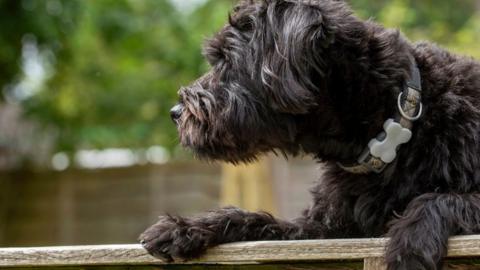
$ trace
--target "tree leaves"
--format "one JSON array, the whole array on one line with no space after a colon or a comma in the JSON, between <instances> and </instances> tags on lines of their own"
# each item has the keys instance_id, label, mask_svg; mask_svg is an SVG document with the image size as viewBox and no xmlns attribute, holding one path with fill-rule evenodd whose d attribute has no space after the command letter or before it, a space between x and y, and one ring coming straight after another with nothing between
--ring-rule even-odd
<instances>
[{"instance_id":1,"label":"tree leaves","mask_svg":"<svg viewBox=\"0 0 480 270\"><path fill-rule=\"evenodd\" d=\"M152 145L162 145L172 149L177 145L175 126L170 122L168 110L177 100L177 89L193 80L209 67L201 55L201 43L223 25L233 4L232 0L211 0L191 11L178 11L169 0L110 0L94 1L72 0L0 0L0 86L14 85L22 80L22 49L26 35L34 36L39 52L44 52L54 69L54 73L34 96L20 101L28 117L44 126L50 131L55 129L56 151L72 151L83 148L129 147L146 147ZM398 27L414 40L423 39L432 39L460 52L480 57L480 52L477 45L480 40L480 17L475 0L456 1L446 0L427 0L423 1L405 0L352 0L352 5L359 15L365 18L373 17L391 27Z\"/></svg>"}]
</instances>

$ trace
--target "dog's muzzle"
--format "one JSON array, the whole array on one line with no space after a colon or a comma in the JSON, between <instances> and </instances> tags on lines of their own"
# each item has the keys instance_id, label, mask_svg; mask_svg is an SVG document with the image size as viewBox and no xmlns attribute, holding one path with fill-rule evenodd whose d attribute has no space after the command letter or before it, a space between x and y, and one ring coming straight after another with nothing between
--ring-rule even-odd
<instances>
[{"instance_id":1,"label":"dog's muzzle","mask_svg":"<svg viewBox=\"0 0 480 270\"><path fill-rule=\"evenodd\" d=\"M177 104L170 110L170 115L172 120L176 123L177 123L181 116L183 112L184 108L184 107L181 103Z\"/></svg>"}]
</instances>

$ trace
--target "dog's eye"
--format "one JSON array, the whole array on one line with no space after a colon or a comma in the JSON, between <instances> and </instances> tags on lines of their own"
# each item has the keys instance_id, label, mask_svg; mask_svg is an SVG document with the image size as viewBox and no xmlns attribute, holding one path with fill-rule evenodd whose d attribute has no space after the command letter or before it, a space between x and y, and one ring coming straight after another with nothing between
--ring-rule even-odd
<instances>
[{"instance_id":1,"label":"dog's eye","mask_svg":"<svg viewBox=\"0 0 480 270\"><path fill-rule=\"evenodd\" d=\"M231 14L229 16L229 24L234 28L240 31L241 32L248 32L253 30L254 26L254 21L253 17L249 16L244 16L236 17Z\"/></svg>"},{"instance_id":2,"label":"dog's eye","mask_svg":"<svg viewBox=\"0 0 480 270\"><path fill-rule=\"evenodd\" d=\"M223 57L220 55L214 55L208 54L205 56L208 63L213 67L217 65L222 61Z\"/></svg>"},{"instance_id":3,"label":"dog's eye","mask_svg":"<svg viewBox=\"0 0 480 270\"><path fill-rule=\"evenodd\" d=\"M225 59L225 57L221 47L219 45L217 40L210 40L206 45L203 50L203 54L207 61L212 67L216 65Z\"/></svg>"},{"instance_id":4,"label":"dog's eye","mask_svg":"<svg viewBox=\"0 0 480 270\"><path fill-rule=\"evenodd\" d=\"M220 50L217 51L215 51L215 53L206 54L205 57L207 61L211 67L220 68L224 66L229 60L229 55Z\"/></svg>"}]
</instances>

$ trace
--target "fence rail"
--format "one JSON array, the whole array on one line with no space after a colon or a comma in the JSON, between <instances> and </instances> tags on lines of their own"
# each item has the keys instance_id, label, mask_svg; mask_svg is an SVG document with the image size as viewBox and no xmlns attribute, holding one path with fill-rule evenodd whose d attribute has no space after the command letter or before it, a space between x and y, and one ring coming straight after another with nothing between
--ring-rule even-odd
<instances>
[{"instance_id":1,"label":"fence rail","mask_svg":"<svg viewBox=\"0 0 480 270\"><path fill-rule=\"evenodd\" d=\"M246 269L260 269L264 270L283 269L295 270L306 269L356 269L377 270L384 269L381 257L383 256L387 239L342 239L338 240L273 241L232 243L213 248L203 257L195 261L172 264L165 264L147 254L140 245L117 245L54 247L22 248L0 248L0 268L33 269L124 269L223 269L227 270ZM444 269L480 269L480 235L470 236L454 237L450 239L448 256L449 260Z\"/></svg>"}]
</instances>

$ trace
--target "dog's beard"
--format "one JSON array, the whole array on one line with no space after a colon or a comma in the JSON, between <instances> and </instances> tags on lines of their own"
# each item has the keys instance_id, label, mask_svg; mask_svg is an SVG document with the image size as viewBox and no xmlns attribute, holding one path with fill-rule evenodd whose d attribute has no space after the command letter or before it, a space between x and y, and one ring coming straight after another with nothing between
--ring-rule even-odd
<instances>
[{"instance_id":1,"label":"dog's beard","mask_svg":"<svg viewBox=\"0 0 480 270\"><path fill-rule=\"evenodd\" d=\"M203 159L217 159L231 161L236 161L242 159L248 159L246 153L242 153L241 143L227 123L226 116L229 112L230 108L225 105L220 105L218 96L217 98L210 92L202 88L199 84L195 84L192 88L186 88L181 90L181 96L183 100L184 110L180 118L177 123L178 127L180 142L186 148L191 149L196 156Z\"/></svg>"},{"instance_id":2,"label":"dog's beard","mask_svg":"<svg viewBox=\"0 0 480 270\"><path fill-rule=\"evenodd\" d=\"M210 145L217 135L218 131L215 127L216 123L219 120L214 118L216 108L217 108L215 99L212 94L202 88L200 84L196 83L191 88L184 88L179 92L184 106L184 110L180 118L177 123L180 137L180 141L183 146L194 149L201 148Z\"/></svg>"},{"instance_id":3,"label":"dog's beard","mask_svg":"<svg viewBox=\"0 0 480 270\"><path fill-rule=\"evenodd\" d=\"M183 88L180 92L184 109L181 116L177 121L180 143L185 147L193 151L194 155L202 159L213 160L222 160L235 163L253 161L261 153L270 151L272 147L266 138L265 130L265 123L260 119L261 109L256 106L252 94L240 85L235 83L222 84L223 88L219 89L208 90L202 87L203 83L196 83L188 88Z\"/></svg>"},{"instance_id":4,"label":"dog's beard","mask_svg":"<svg viewBox=\"0 0 480 270\"><path fill-rule=\"evenodd\" d=\"M189 112L185 112L178 126L180 141L183 147L190 149L197 158L211 160L222 160L232 162L236 162L255 159L255 153L249 153L245 151L248 147L243 143L239 142L237 138L230 132L222 128L212 127L212 123L202 122ZM217 125L221 126L223 124L219 123Z\"/></svg>"}]
</instances>

